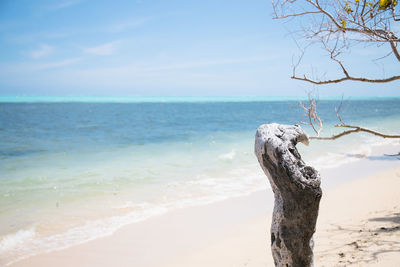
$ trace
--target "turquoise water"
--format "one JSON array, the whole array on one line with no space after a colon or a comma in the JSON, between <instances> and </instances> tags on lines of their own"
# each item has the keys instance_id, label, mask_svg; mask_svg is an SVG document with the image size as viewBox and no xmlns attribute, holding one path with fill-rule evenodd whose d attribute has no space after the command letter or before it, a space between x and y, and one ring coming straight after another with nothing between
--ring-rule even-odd
<instances>
[{"instance_id":1,"label":"turquoise water","mask_svg":"<svg viewBox=\"0 0 400 267\"><path fill-rule=\"evenodd\" d=\"M143 220L178 208L209 203L266 189L268 185L253 153L254 132L260 124L275 122L293 125L303 120L297 100L289 98L272 99L266 98L131 98L71 97L66 99L59 97L30 97L2 96L0 102L0 263L6 263L45 251L66 247L112 233L121 226ZM395 98L379 99L358 99L345 102L342 118L350 124L358 124L388 133L398 133L400 128L400 99ZM311 142L309 147L299 146L304 158L318 168L330 168L354 159L347 158L344 153L355 153L368 154L371 146L387 141L360 133L334 142ZM339 100L322 100L318 107L325 126L323 135L329 135L340 131L331 126L338 122L333 109L339 104Z\"/></svg>"},{"instance_id":2,"label":"turquoise water","mask_svg":"<svg viewBox=\"0 0 400 267\"><path fill-rule=\"evenodd\" d=\"M266 96L243 96L237 97L233 96L229 97L210 97L205 96L201 97L197 96L190 97L172 96L154 96L150 97L136 96L116 96L112 97L108 96L48 96L14 95L0 95L0 103L64 103L68 102L99 103L163 103L182 102L186 103L191 102L256 102L293 101L306 100L306 96L300 97L293 97L288 96L284 97L274 96L276 97ZM357 100L393 100L400 99L400 97L368 97L359 96L350 98L354 101ZM341 97L333 96L335 97L325 97L321 100L341 100Z\"/></svg>"}]
</instances>

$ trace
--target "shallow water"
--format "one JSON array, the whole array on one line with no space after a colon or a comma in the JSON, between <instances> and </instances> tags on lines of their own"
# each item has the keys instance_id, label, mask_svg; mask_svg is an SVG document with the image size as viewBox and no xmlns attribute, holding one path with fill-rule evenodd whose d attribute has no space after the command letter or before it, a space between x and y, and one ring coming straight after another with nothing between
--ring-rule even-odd
<instances>
[{"instance_id":1,"label":"shallow water","mask_svg":"<svg viewBox=\"0 0 400 267\"><path fill-rule=\"evenodd\" d=\"M68 102L36 100L29 103L6 103L3 97L0 110L0 260L5 263L40 252L65 247L112 233L121 226L139 221L172 209L208 203L261 190L267 187L266 179L259 167L253 152L254 133L259 124L275 122L287 124L296 124L303 120L297 101L286 99L279 101L254 101L258 99L210 99L171 99L152 99L144 101L95 101L88 99L77 102ZM357 134L332 142L312 141L309 147L298 146L306 161L320 169L333 167L357 159L354 155L366 156L371 150L371 146L387 142L392 142L363 134ZM345 102L342 118L350 124L358 124L389 133L398 133L400 128L400 99L369 99ZM324 136L340 131L331 126L337 122L334 110L339 100L320 101L318 108L325 125Z\"/></svg>"}]
</instances>

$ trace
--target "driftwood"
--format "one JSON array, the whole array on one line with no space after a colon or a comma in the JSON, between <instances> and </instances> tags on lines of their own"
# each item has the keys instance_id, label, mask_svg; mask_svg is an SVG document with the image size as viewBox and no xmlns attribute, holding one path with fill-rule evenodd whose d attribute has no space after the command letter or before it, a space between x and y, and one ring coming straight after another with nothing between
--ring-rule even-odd
<instances>
[{"instance_id":1,"label":"driftwood","mask_svg":"<svg viewBox=\"0 0 400 267\"><path fill-rule=\"evenodd\" d=\"M295 146L298 141L308 145L308 135L298 126L292 126L276 124L263 124L257 130L255 141L255 153L261 166L268 178L275 196L274 208L271 229L271 248L274 260L276 266L289 267L300 267L313 266L313 242L312 237L315 231L320 199L322 195L319 173L313 168L305 164Z\"/></svg>"}]
</instances>

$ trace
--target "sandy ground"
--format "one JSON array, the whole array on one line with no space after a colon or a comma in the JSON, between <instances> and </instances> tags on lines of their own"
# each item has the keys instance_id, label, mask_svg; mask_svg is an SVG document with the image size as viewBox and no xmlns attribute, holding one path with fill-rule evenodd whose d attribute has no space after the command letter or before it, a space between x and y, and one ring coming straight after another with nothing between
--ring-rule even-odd
<instances>
[{"instance_id":1,"label":"sandy ground","mask_svg":"<svg viewBox=\"0 0 400 267\"><path fill-rule=\"evenodd\" d=\"M400 266L400 168L388 171L367 179L361 179L343 184L327 192L322 200L315 238L316 244L315 250L316 266Z\"/></svg>"},{"instance_id":2,"label":"sandy ground","mask_svg":"<svg viewBox=\"0 0 400 267\"><path fill-rule=\"evenodd\" d=\"M372 177L360 179L343 184L325 192L321 204L320 213L315 236L315 266L374 266L391 267L400 266L400 168L384 172ZM168 266L273 266L273 261L270 255L268 230L270 222L269 218L264 220L260 219L249 222L234 230L229 237L203 249L195 251L168 264Z\"/></svg>"},{"instance_id":3,"label":"sandy ground","mask_svg":"<svg viewBox=\"0 0 400 267\"><path fill-rule=\"evenodd\" d=\"M124 227L111 236L92 241L66 249L34 256L10 265L14 267L25 266L35 267L58 266L194 266L274 266L270 251L269 231L273 200L271 192L258 192L251 195L227 200L207 205L178 210L134 224ZM358 175L364 176L358 179L333 185L323 193L315 240L315 266L400 266L400 160L393 160L382 170L373 166L379 162L369 159L365 159L337 172L330 172L330 176L356 176L355 170L359 170ZM369 177L365 177L371 168L380 171Z\"/></svg>"}]
</instances>

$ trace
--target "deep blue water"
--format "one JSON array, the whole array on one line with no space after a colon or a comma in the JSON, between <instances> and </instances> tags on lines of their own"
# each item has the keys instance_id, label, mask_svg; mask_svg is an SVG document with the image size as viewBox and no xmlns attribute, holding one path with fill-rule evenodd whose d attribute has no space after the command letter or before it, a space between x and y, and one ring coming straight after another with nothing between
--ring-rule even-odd
<instances>
[{"instance_id":1,"label":"deep blue water","mask_svg":"<svg viewBox=\"0 0 400 267\"><path fill-rule=\"evenodd\" d=\"M274 122L289 124L299 123L302 119L302 111L296 101L274 101L270 102L254 102L170 103L0 103L0 158L28 156L35 153L42 153L82 149L93 150L116 146L137 145L170 141L184 142L217 132L254 131L260 124ZM366 101L359 100L345 102L342 117L346 122L350 123L362 121L375 120L400 114L400 100L370 100ZM325 124L330 125L338 123L334 110L339 101L321 101L318 107L319 113Z\"/></svg>"}]
</instances>

